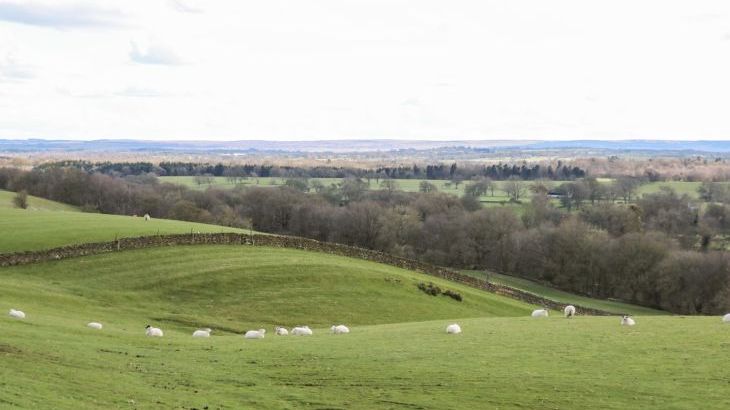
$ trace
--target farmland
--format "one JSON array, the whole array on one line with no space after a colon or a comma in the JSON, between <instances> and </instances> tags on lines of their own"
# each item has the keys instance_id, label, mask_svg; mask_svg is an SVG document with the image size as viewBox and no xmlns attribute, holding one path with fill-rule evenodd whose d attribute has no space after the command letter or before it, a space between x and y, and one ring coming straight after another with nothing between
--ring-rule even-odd
<instances>
[{"instance_id":1,"label":"farmland","mask_svg":"<svg viewBox=\"0 0 730 410\"><path fill-rule=\"evenodd\" d=\"M29 315L23 322L2 318L6 336L0 341L2 401L7 406L70 408L86 407L285 408L588 408L726 408L730 403L723 393L729 360L724 352L728 330L716 317L639 316L635 328L621 328L616 317L578 317L570 321L556 316L542 321L528 318L531 306L435 279L436 283L463 293L464 302L423 294L414 285L423 275L364 261L294 250L203 246L199 247L139 250L2 269L4 287L0 291L1 308L22 307ZM306 323L315 329L312 338L267 336L264 340L245 340L239 335L244 329ZM329 335L326 328L337 321L349 324L353 333L340 336ZM164 328L164 339L148 339L142 333L147 322ZM215 328L211 339L191 339L191 331L202 326ZM443 333L446 323L459 322L465 333L455 336ZM85 329L86 321L103 321L104 331Z\"/></svg>"},{"instance_id":2,"label":"farmland","mask_svg":"<svg viewBox=\"0 0 730 410\"><path fill-rule=\"evenodd\" d=\"M248 186L271 187L280 186L285 183L286 178L268 177L253 177L233 182L226 177L210 177L210 182L197 183L195 177L181 176L174 176L170 177L159 177L159 181L183 185L193 189L203 190L211 187L223 189L230 189L240 186ZM664 187L672 189L681 195L685 194L694 199L699 197L697 191L702 182L670 181L646 182L638 187L637 192L638 196L658 192ZM444 180L428 180L427 182L435 185L439 191L460 196L464 195L464 188L470 181L461 182L458 187L450 181ZM490 193L480 198L483 202L505 202L510 199L504 189L504 182L496 181L494 195ZM397 189L407 192L418 192L420 182L427 180L413 179L395 179ZM342 178L310 178L309 183L317 181L325 185L336 184L342 182ZM379 182L372 178L369 182L369 189L381 189ZM566 181L547 181L548 186L557 186ZM603 178L598 181L604 183L610 183L613 179ZM522 181L526 188L532 185L532 181Z\"/></svg>"},{"instance_id":3,"label":"farmland","mask_svg":"<svg viewBox=\"0 0 730 410\"><path fill-rule=\"evenodd\" d=\"M0 191L0 233L0 253L27 250L46 249L66 245L90 242L110 241L116 238L164 234L198 232L243 232L242 230L206 224L152 218L149 222L139 217L80 212L77 208L41 198L29 197L29 209L17 209L12 206L13 193L6 191Z\"/></svg>"}]
</instances>

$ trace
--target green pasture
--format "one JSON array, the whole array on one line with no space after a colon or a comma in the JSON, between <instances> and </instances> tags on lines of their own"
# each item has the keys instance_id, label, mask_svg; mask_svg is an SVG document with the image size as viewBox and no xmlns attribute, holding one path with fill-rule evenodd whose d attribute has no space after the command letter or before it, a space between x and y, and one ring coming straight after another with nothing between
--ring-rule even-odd
<instances>
[{"instance_id":1,"label":"green pasture","mask_svg":"<svg viewBox=\"0 0 730 410\"><path fill-rule=\"evenodd\" d=\"M146 222L143 217L125 216L78 212L76 208L56 202L30 197L28 209L13 208L12 197L16 194L0 190L0 253L44 249L67 245L91 242L110 241L116 238L166 234L198 232L204 233L225 232L245 232L242 230L214 225L153 218Z\"/></svg>"},{"instance_id":2,"label":"green pasture","mask_svg":"<svg viewBox=\"0 0 730 410\"><path fill-rule=\"evenodd\" d=\"M0 407L71 409L87 408L308 409L589 409L724 409L728 407L730 327L714 317L636 316L636 327L620 327L618 317L529 318L532 306L412 272L361 260L294 250L224 246L137 250L1 269L0 310L21 309L28 315L23 321L1 316L0 357ZM463 294L464 302L424 294L414 285L425 279ZM273 336L273 325L311 325L313 337ZM239 335L246 329L262 327L269 331L263 340L246 340ZM164 338L144 337L144 325L149 323L165 330ZM213 327L213 337L195 340L189 335L198 327ZM350 325L350 335L332 335L327 328L336 322ZM464 333L447 336L445 326L457 321ZM103 322L103 331L86 328L87 321Z\"/></svg>"}]
</instances>

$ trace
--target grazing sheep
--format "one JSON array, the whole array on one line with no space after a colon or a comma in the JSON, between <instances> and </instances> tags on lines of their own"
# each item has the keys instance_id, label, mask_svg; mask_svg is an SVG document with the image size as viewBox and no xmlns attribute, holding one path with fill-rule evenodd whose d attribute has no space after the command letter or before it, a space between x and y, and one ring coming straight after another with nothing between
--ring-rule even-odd
<instances>
[{"instance_id":1,"label":"grazing sheep","mask_svg":"<svg viewBox=\"0 0 730 410\"><path fill-rule=\"evenodd\" d=\"M725 323L730 323L730 313L723 315L722 321Z\"/></svg>"},{"instance_id":2,"label":"grazing sheep","mask_svg":"<svg viewBox=\"0 0 730 410\"><path fill-rule=\"evenodd\" d=\"M531 315L534 318L548 317L549 316L547 307L543 309L534 310Z\"/></svg>"},{"instance_id":3,"label":"grazing sheep","mask_svg":"<svg viewBox=\"0 0 730 410\"><path fill-rule=\"evenodd\" d=\"M244 335L244 338L249 339L263 339L265 335L266 330L264 329L261 329L257 330L251 330L247 331Z\"/></svg>"},{"instance_id":4,"label":"grazing sheep","mask_svg":"<svg viewBox=\"0 0 730 410\"><path fill-rule=\"evenodd\" d=\"M21 310L10 309L9 314L9 316L18 319L25 319L26 316L24 312L20 311Z\"/></svg>"},{"instance_id":5,"label":"grazing sheep","mask_svg":"<svg viewBox=\"0 0 730 410\"><path fill-rule=\"evenodd\" d=\"M146 331L146 335L150 337L163 337L163 331L159 328L149 326L151 325L146 325L145 327Z\"/></svg>"},{"instance_id":6,"label":"grazing sheep","mask_svg":"<svg viewBox=\"0 0 730 410\"><path fill-rule=\"evenodd\" d=\"M291 330L291 334L300 336L301 335L312 335L313 333L311 329L307 326L297 326L299 327L295 327Z\"/></svg>"},{"instance_id":7,"label":"grazing sheep","mask_svg":"<svg viewBox=\"0 0 730 410\"><path fill-rule=\"evenodd\" d=\"M566 318L571 318L575 315L576 311L576 309L573 305L569 305L564 308L564 314Z\"/></svg>"},{"instance_id":8,"label":"grazing sheep","mask_svg":"<svg viewBox=\"0 0 730 410\"><path fill-rule=\"evenodd\" d=\"M346 334L350 332L349 328L347 326L343 325L333 325L331 328L332 333L337 334Z\"/></svg>"},{"instance_id":9,"label":"grazing sheep","mask_svg":"<svg viewBox=\"0 0 730 410\"><path fill-rule=\"evenodd\" d=\"M92 329L101 330L103 327L101 323L95 322L91 322L87 324L87 328L88 327Z\"/></svg>"},{"instance_id":10,"label":"grazing sheep","mask_svg":"<svg viewBox=\"0 0 730 410\"><path fill-rule=\"evenodd\" d=\"M622 327L623 325L630 326L634 326L635 324L635 320L626 315L625 314L622 318L621 323Z\"/></svg>"},{"instance_id":11,"label":"grazing sheep","mask_svg":"<svg viewBox=\"0 0 730 410\"><path fill-rule=\"evenodd\" d=\"M287 336L289 333L287 329L279 326L276 326L275 329L275 334L281 336Z\"/></svg>"},{"instance_id":12,"label":"grazing sheep","mask_svg":"<svg viewBox=\"0 0 730 410\"><path fill-rule=\"evenodd\" d=\"M210 333L212 332L212 329L208 328L203 328L205 329L200 329L193 332L192 337L201 338L206 338L210 337Z\"/></svg>"},{"instance_id":13,"label":"grazing sheep","mask_svg":"<svg viewBox=\"0 0 730 410\"><path fill-rule=\"evenodd\" d=\"M149 214L145 214L144 216L144 220L146 221L150 221L151 219L151 218Z\"/></svg>"},{"instance_id":14,"label":"grazing sheep","mask_svg":"<svg viewBox=\"0 0 730 410\"><path fill-rule=\"evenodd\" d=\"M459 325L457 324L451 324L446 327L446 333L449 334L460 334L462 331Z\"/></svg>"}]
</instances>

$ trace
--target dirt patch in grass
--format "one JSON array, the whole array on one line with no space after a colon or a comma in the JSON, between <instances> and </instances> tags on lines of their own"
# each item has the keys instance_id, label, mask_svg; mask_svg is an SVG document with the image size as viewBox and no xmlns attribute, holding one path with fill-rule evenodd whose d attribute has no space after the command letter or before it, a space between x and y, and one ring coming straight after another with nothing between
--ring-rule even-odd
<instances>
[{"instance_id":1,"label":"dirt patch in grass","mask_svg":"<svg viewBox=\"0 0 730 410\"><path fill-rule=\"evenodd\" d=\"M8 344L0 343L0 354L18 354L22 353L22 350L18 348Z\"/></svg>"}]
</instances>

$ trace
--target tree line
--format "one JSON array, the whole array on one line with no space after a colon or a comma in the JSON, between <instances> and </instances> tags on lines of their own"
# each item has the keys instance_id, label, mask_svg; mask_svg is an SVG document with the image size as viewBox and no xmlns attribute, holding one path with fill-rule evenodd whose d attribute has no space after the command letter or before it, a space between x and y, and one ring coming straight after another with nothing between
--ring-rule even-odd
<instances>
[{"instance_id":1,"label":"tree line","mask_svg":"<svg viewBox=\"0 0 730 410\"><path fill-rule=\"evenodd\" d=\"M479 177L485 177L495 180L506 180L512 178L527 180L545 179L554 180L570 180L587 176L585 170L559 161L555 164L544 165L536 164L506 164L478 165L438 164L403 166L383 166L370 169L366 168L327 166L306 167L264 164L206 164L187 162L162 162L155 164L148 162L95 162L75 160L69 160L45 163L37 166L38 169L64 168L75 168L88 172L119 176L141 175L152 173L158 176L212 176L238 178L261 177L296 178L357 178L374 179L378 182L382 179L418 179L463 181Z\"/></svg>"},{"instance_id":2,"label":"tree line","mask_svg":"<svg viewBox=\"0 0 730 410\"><path fill-rule=\"evenodd\" d=\"M716 238L730 234L730 207L721 202L709 204L701 210L689 197L667 190L645 196L629 204L586 200L576 211L556 207L541 183L531 184L521 214L507 207L483 208L476 197L468 194L460 198L440 192L429 191L409 193L394 189L368 190L366 182L353 177L309 192L301 188L301 180L293 179L279 187L242 187L231 190L211 189L197 192L178 185L160 183L154 175L113 176L70 168L53 167L28 171L0 168L0 188L18 191L79 206L88 211L129 215L133 214L251 228L265 232L293 235L369 248L454 268L487 269L528 278L576 293L603 298L618 298L632 303L665 309L677 313L723 313L730 308L730 261L726 252L715 246ZM579 180L572 183L591 187L591 181Z\"/></svg>"}]
</instances>

